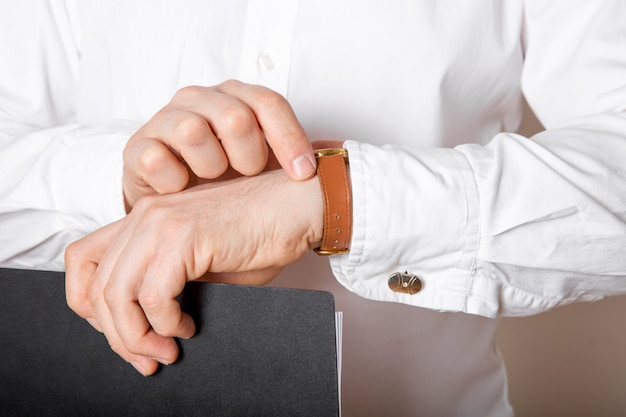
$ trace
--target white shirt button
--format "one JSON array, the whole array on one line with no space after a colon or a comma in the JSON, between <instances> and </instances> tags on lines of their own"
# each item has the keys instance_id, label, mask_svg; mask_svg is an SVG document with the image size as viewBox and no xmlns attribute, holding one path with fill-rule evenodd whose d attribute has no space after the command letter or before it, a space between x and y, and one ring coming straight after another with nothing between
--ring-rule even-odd
<instances>
[{"instance_id":1,"label":"white shirt button","mask_svg":"<svg viewBox=\"0 0 626 417\"><path fill-rule=\"evenodd\" d=\"M267 72L272 71L274 68L274 63L271 57L272 56L266 55L268 54L263 54L258 57L258 65L261 70Z\"/></svg>"}]
</instances>

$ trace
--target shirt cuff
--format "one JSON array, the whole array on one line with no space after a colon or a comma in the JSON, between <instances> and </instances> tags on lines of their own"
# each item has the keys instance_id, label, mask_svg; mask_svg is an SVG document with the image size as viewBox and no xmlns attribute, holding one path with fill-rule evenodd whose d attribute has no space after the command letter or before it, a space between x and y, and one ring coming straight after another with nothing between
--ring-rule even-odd
<instances>
[{"instance_id":1,"label":"shirt cuff","mask_svg":"<svg viewBox=\"0 0 626 417\"><path fill-rule=\"evenodd\" d=\"M479 240L478 193L472 169L464 155L453 149L409 149L388 146L380 147L348 141L343 145L348 149L353 195L353 234L350 253L330 258L331 266L338 281L348 289L366 298L382 301L396 302L443 311L467 311L467 295L471 287L472 271ZM390 273L406 271L418 276L423 284L422 291L412 295L392 292L387 283Z\"/></svg>"},{"instance_id":2,"label":"shirt cuff","mask_svg":"<svg viewBox=\"0 0 626 417\"><path fill-rule=\"evenodd\" d=\"M122 184L123 168L123 150L128 139L137 128L125 122L117 122L111 125L87 128L78 128L57 137L55 143L57 157L52 161L57 166L50 169L50 183L55 185L54 195L58 203L57 211L67 214L67 220L75 230L87 233L121 218L126 214L125 210Z\"/></svg>"},{"instance_id":3,"label":"shirt cuff","mask_svg":"<svg viewBox=\"0 0 626 417\"><path fill-rule=\"evenodd\" d=\"M14 175L13 184L5 185L0 212L2 218L0 242L0 260L4 266L11 267L64 270L64 252L67 245L100 227L120 219L125 213L122 184L123 166L122 152L128 139L137 128L123 121L111 125L87 128L76 125L57 127L31 133L13 142L3 150L4 155L14 155L14 159L4 158L5 169Z\"/></svg>"}]
</instances>

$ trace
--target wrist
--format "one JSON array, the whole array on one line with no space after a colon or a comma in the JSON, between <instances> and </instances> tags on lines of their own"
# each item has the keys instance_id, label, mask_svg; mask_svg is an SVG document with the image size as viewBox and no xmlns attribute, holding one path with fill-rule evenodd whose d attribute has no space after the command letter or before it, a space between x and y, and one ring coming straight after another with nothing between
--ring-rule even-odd
<instances>
[{"instance_id":1,"label":"wrist","mask_svg":"<svg viewBox=\"0 0 626 417\"><path fill-rule=\"evenodd\" d=\"M308 249L313 250L321 245L324 227L324 207L322 191L319 181L319 177L316 174L314 177L306 181L306 189L304 189L310 210L309 230L307 235Z\"/></svg>"}]
</instances>

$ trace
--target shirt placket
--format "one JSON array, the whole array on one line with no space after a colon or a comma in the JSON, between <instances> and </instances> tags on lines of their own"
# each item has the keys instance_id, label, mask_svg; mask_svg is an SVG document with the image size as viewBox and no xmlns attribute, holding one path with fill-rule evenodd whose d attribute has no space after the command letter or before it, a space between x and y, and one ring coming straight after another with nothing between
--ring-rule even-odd
<instances>
[{"instance_id":1,"label":"shirt placket","mask_svg":"<svg viewBox=\"0 0 626 417\"><path fill-rule=\"evenodd\" d=\"M250 0L248 4L246 22L244 30L242 52L239 79L245 82L263 85L286 96L287 95L292 48L292 42L299 2L295 0Z\"/></svg>"}]
</instances>

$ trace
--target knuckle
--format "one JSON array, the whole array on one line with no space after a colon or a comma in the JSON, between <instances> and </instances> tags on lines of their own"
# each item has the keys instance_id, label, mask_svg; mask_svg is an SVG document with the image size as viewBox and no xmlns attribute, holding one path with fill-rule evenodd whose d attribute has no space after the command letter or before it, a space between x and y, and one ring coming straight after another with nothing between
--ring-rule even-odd
<instances>
[{"instance_id":1,"label":"knuckle","mask_svg":"<svg viewBox=\"0 0 626 417\"><path fill-rule=\"evenodd\" d=\"M149 177L159 171L167 161L167 152L170 152L163 147L151 146L142 151L138 157L137 162L138 171L144 175Z\"/></svg>"},{"instance_id":2,"label":"knuckle","mask_svg":"<svg viewBox=\"0 0 626 417\"><path fill-rule=\"evenodd\" d=\"M236 108L232 108L223 114L220 122L223 127L224 131L228 132L228 135L238 138L250 136L258 129L258 124L252 112L247 107L240 107Z\"/></svg>"},{"instance_id":3,"label":"knuckle","mask_svg":"<svg viewBox=\"0 0 626 417\"><path fill-rule=\"evenodd\" d=\"M71 310L80 315L79 311L82 311L82 302L76 297L69 293L66 293L66 303Z\"/></svg>"},{"instance_id":4,"label":"knuckle","mask_svg":"<svg viewBox=\"0 0 626 417\"><path fill-rule=\"evenodd\" d=\"M78 263L81 258L81 254L80 245L78 242L71 242L66 248L64 255L66 269L70 268L71 270Z\"/></svg>"},{"instance_id":5,"label":"knuckle","mask_svg":"<svg viewBox=\"0 0 626 417\"><path fill-rule=\"evenodd\" d=\"M143 126L129 138L122 152L123 157L124 161L128 160L138 146L140 146L145 136L146 130L148 131L147 124ZM153 116L153 119L159 115L164 111L160 110L157 115Z\"/></svg>"},{"instance_id":6,"label":"knuckle","mask_svg":"<svg viewBox=\"0 0 626 417\"><path fill-rule=\"evenodd\" d=\"M144 353L143 349L144 347L141 338L131 337L123 341L122 352L126 351L132 354L137 355L141 355Z\"/></svg>"},{"instance_id":7,"label":"knuckle","mask_svg":"<svg viewBox=\"0 0 626 417\"><path fill-rule=\"evenodd\" d=\"M101 289L97 286L93 285L88 288L88 294L89 300L93 303L103 298L103 294Z\"/></svg>"},{"instance_id":8,"label":"knuckle","mask_svg":"<svg viewBox=\"0 0 626 417\"><path fill-rule=\"evenodd\" d=\"M169 236L178 236L177 233L183 233L189 224L189 217L180 212L175 202L171 202L167 195L148 195L138 200L131 213L135 218L136 230L141 231L136 233L147 233L157 240L162 233L166 233ZM154 230L154 225L159 225L158 231ZM170 246L165 241L164 244L159 246Z\"/></svg>"},{"instance_id":9,"label":"knuckle","mask_svg":"<svg viewBox=\"0 0 626 417\"><path fill-rule=\"evenodd\" d=\"M178 336L176 327L174 323L169 320L162 320L157 323L153 323L153 329L159 336L166 337L174 337Z\"/></svg>"},{"instance_id":10,"label":"knuckle","mask_svg":"<svg viewBox=\"0 0 626 417\"><path fill-rule=\"evenodd\" d=\"M186 86L181 88L177 90L172 99L172 103L176 103L196 100L204 94L206 89L207 88L195 85Z\"/></svg>"},{"instance_id":11,"label":"knuckle","mask_svg":"<svg viewBox=\"0 0 626 417\"><path fill-rule=\"evenodd\" d=\"M106 285L101 292L96 288L92 286L92 297L99 297L101 293L104 300L106 304L110 307L116 306L119 302L120 297L118 291L110 285Z\"/></svg>"},{"instance_id":12,"label":"knuckle","mask_svg":"<svg viewBox=\"0 0 626 417\"><path fill-rule=\"evenodd\" d=\"M142 289L139 294L138 301L142 309L148 318L149 317L153 329L159 336L170 337L176 336L176 322L175 317L163 314L165 301L159 292L152 289Z\"/></svg>"},{"instance_id":13,"label":"knuckle","mask_svg":"<svg viewBox=\"0 0 626 417\"><path fill-rule=\"evenodd\" d=\"M164 202L157 199L151 199L144 202L147 206L142 212L142 217L141 221L143 225L147 225L149 231L152 227L151 225L159 224L162 229L171 228L171 226L178 217L175 212L174 214Z\"/></svg>"},{"instance_id":14,"label":"knuckle","mask_svg":"<svg viewBox=\"0 0 626 417\"><path fill-rule=\"evenodd\" d=\"M138 295L138 301L142 308L146 312L159 312L162 300L160 293L152 287L142 287Z\"/></svg>"},{"instance_id":15,"label":"knuckle","mask_svg":"<svg viewBox=\"0 0 626 417\"><path fill-rule=\"evenodd\" d=\"M283 96L276 92L270 89L262 88L258 94L253 98L254 107L258 109L261 112L265 112L270 111L278 107L287 105L287 101Z\"/></svg>"},{"instance_id":16,"label":"knuckle","mask_svg":"<svg viewBox=\"0 0 626 417\"><path fill-rule=\"evenodd\" d=\"M109 345L112 350L117 354L120 356L124 357L126 350L123 346L121 342L117 340L113 341L109 341Z\"/></svg>"},{"instance_id":17,"label":"knuckle","mask_svg":"<svg viewBox=\"0 0 626 417\"><path fill-rule=\"evenodd\" d=\"M72 295L68 293L66 296L66 302L69 308L82 318L88 318L90 314L89 303L82 299Z\"/></svg>"},{"instance_id":18,"label":"knuckle","mask_svg":"<svg viewBox=\"0 0 626 417\"><path fill-rule=\"evenodd\" d=\"M166 337L176 337L177 335L175 329L171 326L166 327L162 326L157 329L155 329L155 331L159 336Z\"/></svg>"},{"instance_id":19,"label":"knuckle","mask_svg":"<svg viewBox=\"0 0 626 417\"><path fill-rule=\"evenodd\" d=\"M70 309L80 316L84 318L88 317L91 312L89 300L87 297L88 293L84 291L86 282L83 278L81 271L84 260L82 254L81 245L75 242L67 247L65 253L66 277L66 286L65 290L66 302Z\"/></svg>"},{"instance_id":20,"label":"knuckle","mask_svg":"<svg viewBox=\"0 0 626 417\"><path fill-rule=\"evenodd\" d=\"M133 209L137 218L136 224L137 229L147 233L154 234L154 229L153 225L159 225L161 230L171 230L173 225L180 216L176 212L172 210L169 204L153 195L150 196L142 197L135 205ZM160 196L164 197L168 196Z\"/></svg>"},{"instance_id":21,"label":"knuckle","mask_svg":"<svg viewBox=\"0 0 626 417\"><path fill-rule=\"evenodd\" d=\"M123 340L117 335L113 336L107 336L110 348L117 354L125 360L129 360L131 355L141 354L139 347L139 343L135 339L129 340Z\"/></svg>"},{"instance_id":22,"label":"knuckle","mask_svg":"<svg viewBox=\"0 0 626 417\"><path fill-rule=\"evenodd\" d=\"M135 216L145 217L147 213L150 213L150 216L154 216L155 209L158 204L158 200L157 196L153 195L146 195L139 199L135 204L131 213L134 213Z\"/></svg>"},{"instance_id":23,"label":"knuckle","mask_svg":"<svg viewBox=\"0 0 626 417\"><path fill-rule=\"evenodd\" d=\"M190 114L178 123L176 130L176 139L182 147L192 147L204 144L208 136L211 132L208 122L203 117L194 114Z\"/></svg>"},{"instance_id":24,"label":"knuckle","mask_svg":"<svg viewBox=\"0 0 626 417\"><path fill-rule=\"evenodd\" d=\"M241 86L243 84L242 82L235 79L229 79L224 81L217 86L218 90L229 90L233 88L237 88Z\"/></svg>"}]
</instances>

